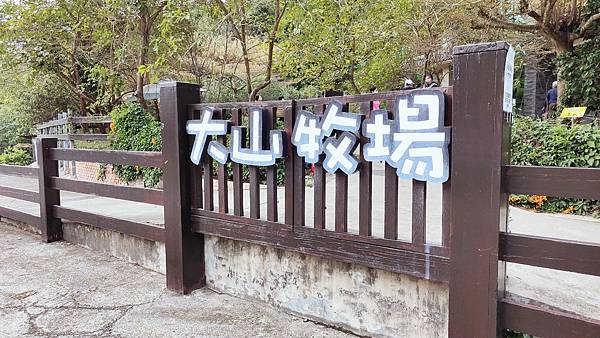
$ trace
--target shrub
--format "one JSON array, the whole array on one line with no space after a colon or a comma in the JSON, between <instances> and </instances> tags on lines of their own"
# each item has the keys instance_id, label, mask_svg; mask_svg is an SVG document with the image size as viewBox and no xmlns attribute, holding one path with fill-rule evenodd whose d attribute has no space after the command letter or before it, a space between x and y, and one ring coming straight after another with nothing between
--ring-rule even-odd
<instances>
[{"instance_id":1,"label":"shrub","mask_svg":"<svg viewBox=\"0 0 600 338\"><path fill-rule=\"evenodd\" d=\"M526 117L517 117L512 127L512 164L518 165L577 167L600 167L600 129L590 124L569 126L558 123L537 120ZM511 204L543 211L583 214L591 214L595 216L600 216L600 201L595 201L576 199L569 199L541 196L513 195L510 199Z\"/></svg>"},{"instance_id":2,"label":"shrub","mask_svg":"<svg viewBox=\"0 0 600 338\"><path fill-rule=\"evenodd\" d=\"M24 149L15 147L11 147L6 149L4 153L0 154L0 164L7 164L24 166L28 165L32 163L32 157L28 151Z\"/></svg>"},{"instance_id":3,"label":"shrub","mask_svg":"<svg viewBox=\"0 0 600 338\"><path fill-rule=\"evenodd\" d=\"M140 151L161 151L162 144L161 137L161 125L159 121L156 121L152 112L145 110L136 102L130 102L120 105L112 110L110 114L112 121L110 128L110 139L113 149L121 150ZM144 185L148 187L153 187L157 185L162 175L162 171L157 168L143 168L138 166L122 165L115 165L113 170L124 182L130 182L143 177Z\"/></svg>"}]
</instances>

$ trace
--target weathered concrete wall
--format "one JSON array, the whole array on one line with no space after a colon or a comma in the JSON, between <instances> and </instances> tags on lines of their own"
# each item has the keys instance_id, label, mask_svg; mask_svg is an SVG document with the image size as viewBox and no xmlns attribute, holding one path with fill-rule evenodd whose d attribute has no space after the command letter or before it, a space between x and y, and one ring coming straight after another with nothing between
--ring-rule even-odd
<instances>
[{"instance_id":1,"label":"weathered concrete wall","mask_svg":"<svg viewBox=\"0 0 600 338\"><path fill-rule=\"evenodd\" d=\"M122 234L118 232L103 229L84 225L77 223L63 222L63 236L65 241L83 246L93 250L99 251L158 272L165 274L165 249L163 243L147 240L132 236Z\"/></svg>"},{"instance_id":2,"label":"weathered concrete wall","mask_svg":"<svg viewBox=\"0 0 600 338\"><path fill-rule=\"evenodd\" d=\"M315 257L242 242L207 236L205 241L207 282L212 288L237 296L258 299L318 321L349 329L357 333L372 336L418 338L446 337L448 317L448 289L446 285L403 275Z\"/></svg>"},{"instance_id":3,"label":"weathered concrete wall","mask_svg":"<svg viewBox=\"0 0 600 338\"><path fill-rule=\"evenodd\" d=\"M240 297L259 300L315 321L346 329L362 335L381 337L431 338L447 337L448 305L448 287L443 284L357 265L344 263L248 243L210 236L206 236L205 249L207 283L210 288ZM63 222L64 240L120 258L158 272L165 273L165 255L164 244L146 240L112 231L75 223ZM7 223L31 231L35 229L17 222L1 219Z\"/></svg>"}]
</instances>

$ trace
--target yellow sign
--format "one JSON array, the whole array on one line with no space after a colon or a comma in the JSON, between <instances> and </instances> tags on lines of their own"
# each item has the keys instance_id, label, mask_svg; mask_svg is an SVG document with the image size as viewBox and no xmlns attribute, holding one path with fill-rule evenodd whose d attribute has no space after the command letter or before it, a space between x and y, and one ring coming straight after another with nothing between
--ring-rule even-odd
<instances>
[{"instance_id":1,"label":"yellow sign","mask_svg":"<svg viewBox=\"0 0 600 338\"><path fill-rule=\"evenodd\" d=\"M583 117L586 111L587 107L571 107L567 108L564 108L560 115L561 118L572 118Z\"/></svg>"}]
</instances>

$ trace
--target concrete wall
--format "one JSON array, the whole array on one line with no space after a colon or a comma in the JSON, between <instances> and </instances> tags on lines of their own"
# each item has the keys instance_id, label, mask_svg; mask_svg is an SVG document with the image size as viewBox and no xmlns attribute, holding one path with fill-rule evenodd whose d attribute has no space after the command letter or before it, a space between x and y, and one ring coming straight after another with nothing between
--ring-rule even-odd
<instances>
[{"instance_id":1,"label":"concrete wall","mask_svg":"<svg viewBox=\"0 0 600 338\"><path fill-rule=\"evenodd\" d=\"M357 333L372 336L418 338L446 337L448 318L448 285L356 265L327 260L311 256L207 235L205 244L207 282L211 288L242 297L257 299L318 321L345 328Z\"/></svg>"},{"instance_id":2,"label":"concrete wall","mask_svg":"<svg viewBox=\"0 0 600 338\"><path fill-rule=\"evenodd\" d=\"M65 241L83 246L92 250L99 251L161 273L165 274L165 248L163 243L147 240L132 236L122 234L118 232L112 231L84 225L77 223L63 222L63 236Z\"/></svg>"},{"instance_id":3,"label":"concrete wall","mask_svg":"<svg viewBox=\"0 0 600 338\"><path fill-rule=\"evenodd\" d=\"M357 265L339 262L293 252L289 252L268 247L206 235L205 248L207 285L213 289L240 297L263 301L289 312L332 326L346 329L358 334L377 337L436 338L447 337L448 313L448 290L447 285ZM63 222L64 240L120 258L158 272L165 273L165 255L164 244L76 223ZM2 219L3 221L30 231L37 230L23 224Z\"/></svg>"}]
</instances>

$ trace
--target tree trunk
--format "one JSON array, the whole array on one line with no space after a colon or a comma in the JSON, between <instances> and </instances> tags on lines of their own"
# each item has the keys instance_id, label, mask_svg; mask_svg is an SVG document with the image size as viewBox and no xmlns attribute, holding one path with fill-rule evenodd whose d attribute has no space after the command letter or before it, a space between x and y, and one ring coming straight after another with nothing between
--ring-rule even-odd
<instances>
[{"instance_id":1,"label":"tree trunk","mask_svg":"<svg viewBox=\"0 0 600 338\"><path fill-rule=\"evenodd\" d=\"M554 38L553 41L557 58L563 55L563 54L572 52L574 48L573 42L567 38L562 38L558 39ZM564 95L566 87L566 83L563 81L562 76L563 70L561 66L557 66L557 79L558 83L557 92L557 106L561 106L564 99Z\"/></svg>"},{"instance_id":2,"label":"tree trunk","mask_svg":"<svg viewBox=\"0 0 600 338\"><path fill-rule=\"evenodd\" d=\"M140 18L140 48L138 56L138 68L136 76L136 90L134 95L137 97L138 101L145 110L147 107L144 97L144 92L143 88L147 77L145 70L142 75L139 68L145 65L147 61L147 57L149 46L149 31L148 22L149 16L148 9L144 5L140 10L139 14Z\"/></svg>"},{"instance_id":3,"label":"tree trunk","mask_svg":"<svg viewBox=\"0 0 600 338\"><path fill-rule=\"evenodd\" d=\"M79 116L86 116L86 103L84 89L81 85L80 70L77 59L79 51L79 46L81 39L81 31L76 31L73 41L72 59L71 62L72 62L73 80L74 85L78 93L78 104Z\"/></svg>"}]
</instances>

